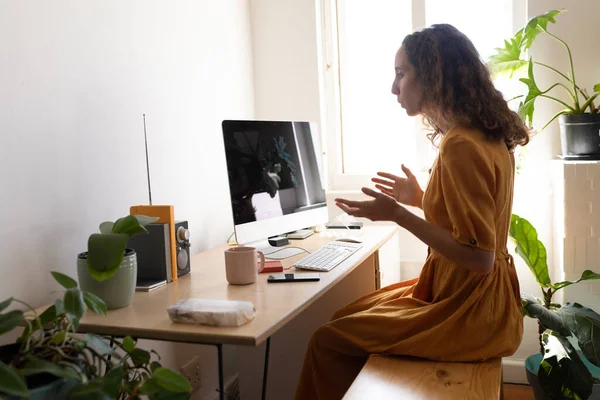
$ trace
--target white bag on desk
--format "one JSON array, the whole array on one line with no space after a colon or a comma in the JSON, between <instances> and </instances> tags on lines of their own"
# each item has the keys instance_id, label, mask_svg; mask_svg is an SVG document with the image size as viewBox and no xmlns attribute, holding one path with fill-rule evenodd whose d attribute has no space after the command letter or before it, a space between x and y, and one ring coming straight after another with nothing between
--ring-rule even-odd
<instances>
[{"instance_id":1,"label":"white bag on desk","mask_svg":"<svg viewBox=\"0 0 600 400\"><path fill-rule=\"evenodd\" d=\"M171 320L180 323L187 323L220 326L239 326L247 323L254 319L256 314L253 302L243 301L218 300L210 299L184 299L172 306L168 307L167 311Z\"/></svg>"}]
</instances>

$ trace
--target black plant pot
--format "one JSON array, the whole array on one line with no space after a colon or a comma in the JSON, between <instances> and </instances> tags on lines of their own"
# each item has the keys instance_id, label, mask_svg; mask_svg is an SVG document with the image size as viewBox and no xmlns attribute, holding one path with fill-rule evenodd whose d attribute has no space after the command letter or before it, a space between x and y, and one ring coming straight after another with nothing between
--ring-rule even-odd
<instances>
[{"instance_id":1,"label":"black plant pot","mask_svg":"<svg viewBox=\"0 0 600 400\"><path fill-rule=\"evenodd\" d=\"M539 382L538 373L542 357L541 353L538 353L527 358L525 363L526 369L526 373L528 381L533 390L535 399L538 400L551 400L551 398L547 395ZM600 375L600 368L595 366L582 356L582 360L592 375L596 380ZM592 393L588 399L589 400L600 400L600 384L594 383Z\"/></svg>"},{"instance_id":2,"label":"black plant pot","mask_svg":"<svg viewBox=\"0 0 600 400\"><path fill-rule=\"evenodd\" d=\"M600 160L600 114L589 114L563 115L559 116L559 123L560 127L562 158L569 160Z\"/></svg>"}]
</instances>

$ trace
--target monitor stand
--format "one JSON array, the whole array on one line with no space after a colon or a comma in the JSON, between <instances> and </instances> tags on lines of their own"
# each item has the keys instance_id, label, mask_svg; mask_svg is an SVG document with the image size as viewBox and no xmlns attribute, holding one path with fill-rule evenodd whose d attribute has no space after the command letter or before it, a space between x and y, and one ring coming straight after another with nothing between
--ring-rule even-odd
<instances>
[{"instance_id":1,"label":"monitor stand","mask_svg":"<svg viewBox=\"0 0 600 400\"><path fill-rule=\"evenodd\" d=\"M303 249L295 247L274 247L269 244L267 239L257 241L244 244L244 246L250 246L255 248L260 251L264 254L266 259L270 259L279 260L284 259L305 253L308 254Z\"/></svg>"},{"instance_id":2,"label":"monitor stand","mask_svg":"<svg viewBox=\"0 0 600 400\"><path fill-rule=\"evenodd\" d=\"M314 230L310 229L302 229L292 232L288 233L287 236L288 239L304 239L310 236L314 233Z\"/></svg>"}]
</instances>

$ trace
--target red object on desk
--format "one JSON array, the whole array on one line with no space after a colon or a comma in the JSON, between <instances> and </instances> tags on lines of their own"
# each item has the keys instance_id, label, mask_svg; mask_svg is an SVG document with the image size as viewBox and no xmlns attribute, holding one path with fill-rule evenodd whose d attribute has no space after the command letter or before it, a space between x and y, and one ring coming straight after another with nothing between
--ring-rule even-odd
<instances>
[{"instance_id":1,"label":"red object on desk","mask_svg":"<svg viewBox=\"0 0 600 400\"><path fill-rule=\"evenodd\" d=\"M262 273L268 273L281 272L283 271L283 267L280 260L269 260L265 261L264 268L261 272Z\"/></svg>"}]
</instances>

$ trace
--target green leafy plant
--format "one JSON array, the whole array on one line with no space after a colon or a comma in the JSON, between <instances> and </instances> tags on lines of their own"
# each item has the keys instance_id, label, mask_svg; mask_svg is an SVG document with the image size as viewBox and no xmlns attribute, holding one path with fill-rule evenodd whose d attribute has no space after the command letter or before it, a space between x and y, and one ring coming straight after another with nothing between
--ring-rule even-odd
<instances>
[{"instance_id":1,"label":"green leafy plant","mask_svg":"<svg viewBox=\"0 0 600 400\"><path fill-rule=\"evenodd\" d=\"M542 299L522 292L521 297L523 315L538 319L540 348L543 357L538 374L540 384L552 398L587 399L592 392L593 382L591 374L567 338L576 340L583 356L594 365L600 366L600 315L592 310L577 303L558 304L553 302L553 297L559 290L582 281L600 279L600 275L590 270L584 271L578 280L551 283L547 262L546 248L538 238L537 232L530 222L513 213L511 220L510 236L516 244L516 252L525 262L535 277L542 291Z\"/></svg>"},{"instance_id":2,"label":"green leafy plant","mask_svg":"<svg viewBox=\"0 0 600 400\"><path fill-rule=\"evenodd\" d=\"M190 383L178 373L162 366L157 352L140 349L131 337L118 340L91 334L75 334L86 308L101 315L106 315L106 307L103 301L94 295L80 290L76 281L64 274L52 272L53 278L64 287L64 295L40 314L25 302L12 297L0 303L0 334L5 334L20 326L24 326L24 331L13 345L7 345L12 349L0 361L0 397L8 395L27 399L38 382L64 380L59 393L52 393L52 398L87 399L137 399L144 395L151 399L187 399L192 388ZM29 310L26 314L20 309L4 312L12 303L24 305Z\"/></svg>"},{"instance_id":3,"label":"green leafy plant","mask_svg":"<svg viewBox=\"0 0 600 400\"><path fill-rule=\"evenodd\" d=\"M87 264L90 275L98 281L103 281L108 279L114 275L119 268L125 253L126 247L129 239L136 235L148 232L145 226L159 219L155 217L149 217L141 215L128 215L113 222L107 221L99 225L100 233L95 233L90 236L88 242Z\"/></svg>"},{"instance_id":4,"label":"green leafy plant","mask_svg":"<svg viewBox=\"0 0 600 400\"><path fill-rule=\"evenodd\" d=\"M490 57L489 64L491 71L495 74L507 74L511 77L518 71L527 68L527 76L518 79L527 86L528 91L526 95L517 96L513 99L524 98L519 104L519 113L526 123L531 126L534 113L534 103L539 98L544 98L558 103L565 108L552 117L543 127L540 132L562 114L598 113L600 110L593 101L600 95L600 83L593 86L593 92L589 93L577 85L573 60L570 48L567 43L555 35L548 31L548 24L557 22L554 18L566 10L552 10L530 19L526 25L511 38L505 41L504 48L496 48L496 53ZM526 60L525 55L540 34L549 36L565 48L568 59L568 72L564 73L560 69L538 61L534 60L532 55ZM534 76L534 66L552 71L557 76L557 81L545 90L539 89ZM566 92L568 100L564 101L549 93L560 88Z\"/></svg>"}]
</instances>

